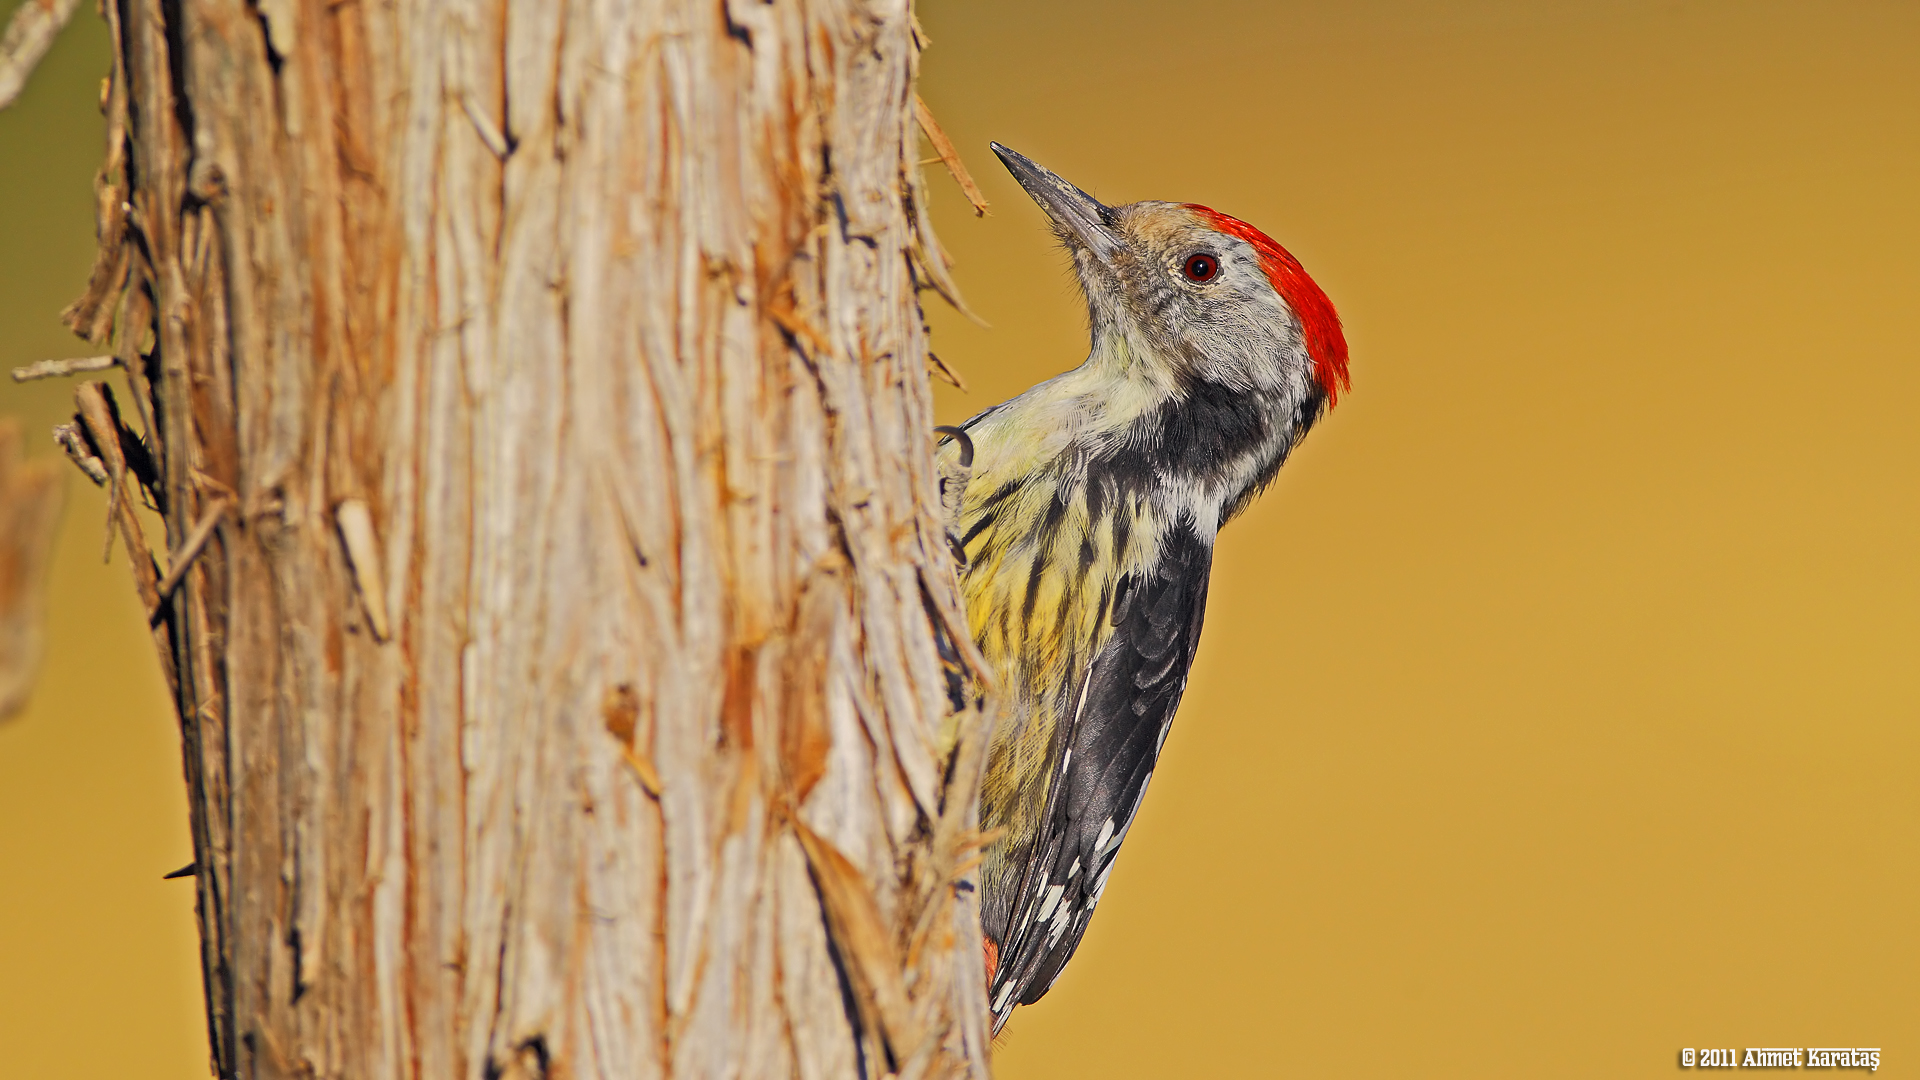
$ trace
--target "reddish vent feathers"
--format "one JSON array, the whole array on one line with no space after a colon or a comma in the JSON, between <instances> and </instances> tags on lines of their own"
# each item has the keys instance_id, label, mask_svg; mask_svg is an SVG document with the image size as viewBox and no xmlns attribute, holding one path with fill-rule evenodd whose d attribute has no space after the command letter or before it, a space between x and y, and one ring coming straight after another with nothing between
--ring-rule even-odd
<instances>
[{"instance_id":1,"label":"reddish vent feathers","mask_svg":"<svg viewBox=\"0 0 1920 1080\"><path fill-rule=\"evenodd\" d=\"M1186 204L1213 227L1249 243L1258 251L1262 267L1277 291L1300 318L1308 351L1314 363L1315 377L1327 394L1329 407L1336 402L1339 393L1352 387L1348 371L1348 351L1338 314L1328 297L1287 250L1252 225L1198 204Z\"/></svg>"}]
</instances>

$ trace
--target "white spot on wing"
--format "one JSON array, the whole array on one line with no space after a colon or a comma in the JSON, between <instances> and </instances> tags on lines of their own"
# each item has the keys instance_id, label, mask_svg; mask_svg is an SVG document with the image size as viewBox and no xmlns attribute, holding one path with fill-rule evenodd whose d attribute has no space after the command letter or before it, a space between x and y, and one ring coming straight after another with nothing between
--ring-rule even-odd
<instances>
[{"instance_id":1,"label":"white spot on wing","mask_svg":"<svg viewBox=\"0 0 1920 1080\"><path fill-rule=\"evenodd\" d=\"M1139 790L1136 795L1133 811L1129 815L1129 828L1132 818L1137 812L1151 779L1152 770L1149 770L1147 774L1143 777Z\"/></svg>"},{"instance_id":2,"label":"white spot on wing","mask_svg":"<svg viewBox=\"0 0 1920 1080\"><path fill-rule=\"evenodd\" d=\"M1043 922L1047 921L1054 911L1064 890L1064 886L1056 884L1049 888L1044 902L1038 913L1039 920Z\"/></svg>"},{"instance_id":3,"label":"white spot on wing","mask_svg":"<svg viewBox=\"0 0 1920 1080\"><path fill-rule=\"evenodd\" d=\"M1096 664L1095 662L1089 662L1083 680L1083 684L1074 716L1074 724L1076 728L1084 712L1088 698L1091 682Z\"/></svg>"},{"instance_id":4,"label":"white spot on wing","mask_svg":"<svg viewBox=\"0 0 1920 1080\"><path fill-rule=\"evenodd\" d=\"M1081 866L1081 861L1077 856L1070 868L1068 879L1070 881L1076 876Z\"/></svg>"},{"instance_id":5,"label":"white spot on wing","mask_svg":"<svg viewBox=\"0 0 1920 1080\"><path fill-rule=\"evenodd\" d=\"M1104 823L1096 841L1094 852L1095 856L1099 855L1105 850L1107 843L1114 833L1114 821L1110 816Z\"/></svg>"},{"instance_id":6,"label":"white spot on wing","mask_svg":"<svg viewBox=\"0 0 1920 1080\"><path fill-rule=\"evenodd\" d=\"M995 1000L992 1010L997 1013L1005 1011L1014 989L1014 984L1009 980Z\"/></svg>"},{"instance_id":7,"label":"white spot on wing","mask_svg":"<svg viewBox=\"0 0 1920 1080\"><path fill-rule=\"evenodd\" d=\"M1092 894L1092 903L1097 903L1103 893L1115 863L1111 861L1101 872L1096 880Z\"/></svg>"},{"instance_id":8,"label":"white spot on wing","mask_svg":"<svg viewBox=\"0 0 1920 1080\"><path fill-rule=\"evenodd\" d=\"M1069 903L1061 906L1049 932L1048 947L1051 948L1056 945L1071 921L1071 916L1073 905Z\"/></svg>"}]
</instances>

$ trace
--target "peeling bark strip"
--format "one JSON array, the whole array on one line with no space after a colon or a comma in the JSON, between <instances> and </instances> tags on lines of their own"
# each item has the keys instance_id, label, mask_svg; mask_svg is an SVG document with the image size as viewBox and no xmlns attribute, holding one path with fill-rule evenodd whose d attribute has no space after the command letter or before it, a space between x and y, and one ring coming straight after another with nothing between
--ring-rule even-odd
<instances>
[{"instance_id":1,"label":"peeling bark strip","mask_svg":"<svg viewBox=\"0 0 1920 1080\"><path fill-rule=\"evenodd\" d=\"M921 286L954 292L918 194L914 20L906 0L542 0L106 0L115 47L95 274L67 318L125 371L130 410L90 383L65 446L111 490L181 717L214 1068L232 1077L938 1077L986 1074L984 983L972 886L982 714L950 710L938 648L958 608L936 506ZM134 516L140 498L163 510L171 571L163 583Z\"/></svg>"}]
</instances>

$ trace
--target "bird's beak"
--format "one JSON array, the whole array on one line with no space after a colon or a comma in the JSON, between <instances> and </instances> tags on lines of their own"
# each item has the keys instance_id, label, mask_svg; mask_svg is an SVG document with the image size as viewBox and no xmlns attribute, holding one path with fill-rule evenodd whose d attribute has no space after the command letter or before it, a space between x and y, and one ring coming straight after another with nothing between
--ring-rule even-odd
<instances>
[{"instance_id":1,"label":"bird's beak","mask_svg":"<svg viewBox=\"0 0 1920 1080\"><path fill-rule=\"evenodd\" d=\"M993 151L1027 192L1057 225L1104 263L1122 248L1123 244L1113 229L1110 209L1054 173L1022 155L995 142L990 144Z\"/></svg>"}]
</instances>

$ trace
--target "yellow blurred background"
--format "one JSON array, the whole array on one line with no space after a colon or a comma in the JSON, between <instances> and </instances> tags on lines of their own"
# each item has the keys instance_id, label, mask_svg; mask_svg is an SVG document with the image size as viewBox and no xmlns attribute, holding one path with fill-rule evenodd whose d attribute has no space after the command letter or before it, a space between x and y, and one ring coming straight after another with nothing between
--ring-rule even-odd
<instances>
[{"instance_id":1,"label":"yellow blurred background","mask_svg":"<svg viewBox=\"0 0 1920 1080\"><path fill-rule=\"evenodd\" d=\"M1003 1080L1084 1076L1632 1076L1672 1074L1680 1047L1880 1046L1888 1076L1920 1076L1920 188L1920 6L1902 2L1345 3L923 0L925 95L995 204L980 221L932 166L938 224L983 330L930 302L936 349L971 387L937 392L943 420L960 419L1078 361L1086 351L1080 302L1039 216L984 149L998 138L1112 203L1150 197L1202 202L1255 223L1293 250L1342 310L1356 387L1220 545L1205 643L1166 757L1089 936L1048 999L1016 1014L995 1062ZM192 1078L206 1074L189 886L158 877L190 859L176 739L124 566L99 565L104 499L76 481L58 556L48 664L37 699L0 736L0 1075ZM0 367L77 352L55 317L85 279L105 34L83 15L0 126ZM1 385L0 408L42 431L65 410L70 385Z\"/></svg>"}]
</instances>

